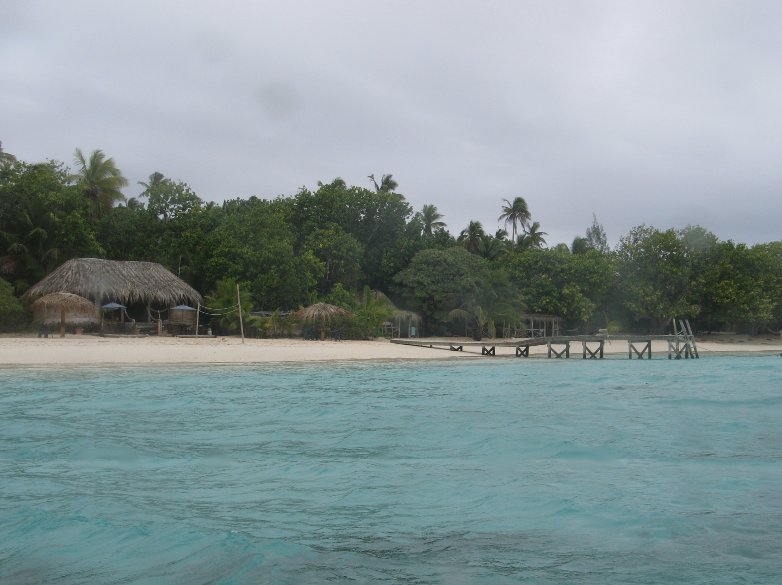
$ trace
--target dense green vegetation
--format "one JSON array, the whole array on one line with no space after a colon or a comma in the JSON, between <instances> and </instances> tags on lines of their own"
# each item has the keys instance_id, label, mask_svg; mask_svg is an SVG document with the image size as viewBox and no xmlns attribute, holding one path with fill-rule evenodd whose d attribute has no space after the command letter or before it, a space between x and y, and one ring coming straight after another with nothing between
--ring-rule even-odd
<instances>
[{"instance_id":1,"label":"dense green vegetation","mask_svg":"<svg viewBox=\"0 0 782 585\"><path fill-rule=\"evenodd\" d=\"M19 296L63 261L76 256L159 262L212 299L230 298L237 281L246 293L249 307L271 311L294 309L322 299L352 309L366 332L388 316L388 306L376 299L390 298L397 306L421 314L424 334L463 333L490 335L504 326L522 325L524 311L563 316L567 328L588 331L606 327L631 331L662 331L673 317L688 318L701 330L729 329L754 333L782 327L782 241L751 246L720 239L700 226L663 230L648 226L635 227L611 250L598 219L569 245L546 246L545 233L522 197L497 202L498 220L508 228L489 235L476 220L453 236L436 206L426 204L417 213L400 192L391 174L372 179L367 188L347 185L341 178L286 197L235 199L219 204L204 201L185 183L152 172L138 199L126 199L120 190L128 184L112 159L97 150L88 157L76 150L75 173L55 161L31 164L5 156L0 163L0 317L4 329L16 327L23 321ZM254 323L260 332L283 332L278 318Z\"/></svg>"}]
</instances>

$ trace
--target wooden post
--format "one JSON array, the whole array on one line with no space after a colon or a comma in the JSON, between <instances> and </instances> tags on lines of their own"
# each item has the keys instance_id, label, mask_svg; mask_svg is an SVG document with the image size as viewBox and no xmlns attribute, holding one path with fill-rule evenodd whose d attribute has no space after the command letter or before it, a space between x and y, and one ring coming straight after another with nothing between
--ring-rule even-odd
<instances>
[{"instance_id":1,"label":"wooden post","mask_svg":"<svg viewBox=\"0 0 782 585\"><path fill-rule=\"evenodd\" d=\"M60 337L63 338L65 337L65 307L61 305L60 310L61 315L60 330Z\"/></svg>"},{"instance_id":2,"label":"wooden post","mask_svg":"<svg viewBox=\"0 0 782 585\"><path fill-rule=\"evenodd\" d=\"M200 301L197 305L197 310L195 328L195 334L196 338L198 336L199 328L200 308Z\"/></svg>"},{"instance_id":3,"label":"wooden post","mask_svg":"<svg viewBox=\"0 0 782 585\"><path fill-rule=\"evenodd\" d=\"M697 347L695 340L694 332L688 320L685 321L687 330L691 344L691 349L693 354L695 358L699 359L699 355Z\"/></svg>"},{"instance_id":4,"label":"wooden post","mask_svg":"<svg viewBox=\"0 0 782 585\"><path fill-rule=\"evenodd\" d=\"M243 320L242 314L241 301L240 294L239 285L238 282L236 286L237 292L238 310L239 314L240 330L242 342L244 344Z\"/></svg>"}]
</instances>

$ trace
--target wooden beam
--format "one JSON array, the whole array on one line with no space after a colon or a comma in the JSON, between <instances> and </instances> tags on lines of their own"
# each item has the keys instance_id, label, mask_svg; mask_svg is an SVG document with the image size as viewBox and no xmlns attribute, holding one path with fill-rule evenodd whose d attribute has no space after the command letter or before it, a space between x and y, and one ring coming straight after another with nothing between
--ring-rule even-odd
<instances>
[{"instance_id":1,"label":"wooden beam","mask_svg":"<svg viewBox=\"0 0 782 585\"><path fill-rule=\"evenodd\" d=\"M597 347L592 351L588 346L588 341L582 341L582 359L604 359L604 341L600 340Z\"/></svg>"},{"instance_id":2,"label":"wooden beam","mask_svg":"<svg viewBox=\"0 0 782 585\"><path fill-rule=\"evenodd\" d=\"M563 358L561 357L570 358L570 342L566 341L562 343L557 343L557 345L564 345L564 348L560 351L558 351L552 347L552 343L550 340L547 344L548 352L548 358L552 358L552 354L556 358Z\"/></svg>"},{"instance_id":3,"label":"wooden beam","mask_svg":"<svg viewBox=\"0 0 782 585\"><path fill-rule=\"evenodd\" d=\"M628 340L628 347L629 359L633 359L633 352L637 355L638 359L644 359L644 353L648 353L648 359L652 359L652 354L651 347L652 343L651 339L647 340L643 340L636 343L642 343L640 352L633 341Z\"/></svg>"}]
</instances>

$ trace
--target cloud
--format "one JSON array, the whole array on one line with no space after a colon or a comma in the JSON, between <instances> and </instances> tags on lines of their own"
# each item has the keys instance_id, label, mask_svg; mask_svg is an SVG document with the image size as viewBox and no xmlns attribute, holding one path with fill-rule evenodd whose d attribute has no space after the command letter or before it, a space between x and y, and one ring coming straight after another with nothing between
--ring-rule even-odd
<instances>
[{"instance_id":1,"label":"cloud","mask_svg":"<svg viewBox=\"0 0 782 585\"><path fill-rule=\"evenodd\" d=\"M781 84L777 71L782 48L776 29L782 6L768 0L741 5L725 1L554 2L460 1L373 3L351 0L329 3L303 0L281 3L143 1L125 5L83 0L66 3L5 3L0 10L0 51L14 57L0 62L0 98L4 108L3 147L26 160L71 159L74 148L100 148L115 159L134 185L156 170L190 183L201 196L211 199L253 195L272 197L339 176L365 186L368 173L392 173L415 208L434 202L455 234L474 218L493 231L503 198L524 197L552 243L569 242L588 227L594 211L613 241L641 222L665 227L701 224L723 237L750 242L778 239L780 169L778 164Z\"/></svg>"}]
</instances>

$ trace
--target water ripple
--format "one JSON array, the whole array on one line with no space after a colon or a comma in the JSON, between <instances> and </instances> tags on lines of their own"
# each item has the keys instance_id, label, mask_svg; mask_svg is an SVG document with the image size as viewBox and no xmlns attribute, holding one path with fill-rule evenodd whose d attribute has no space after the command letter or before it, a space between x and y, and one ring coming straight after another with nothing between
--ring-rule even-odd
<instances>
[{"instance_id":1,"label":"water ripple","mask_svg":"<svg viewBox=\"0 0 782 585\"><path fill-rule=\"evenodd\" d=\"M683 362L491 361L472 363L294 365L186 368L94 368L67 371L5 368L0 374L0 580L4 584L310 583L314 582L447 583L777 583L782 563L782 429L782 407L777 362L770 359L715 358Z\"/></svg>"}]
</instances>

